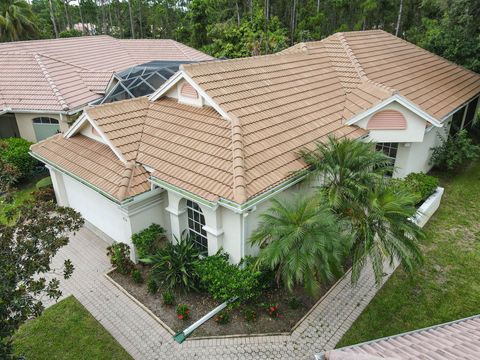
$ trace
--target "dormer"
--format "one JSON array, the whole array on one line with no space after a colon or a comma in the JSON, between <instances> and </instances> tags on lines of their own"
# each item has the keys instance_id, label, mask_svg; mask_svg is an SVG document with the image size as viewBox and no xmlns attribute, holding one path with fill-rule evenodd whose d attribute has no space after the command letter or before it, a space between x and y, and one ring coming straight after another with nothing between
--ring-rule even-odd
<instances>
[{"instance_id":1,"label":"dormer","mask_svg":"<svg viewBox=\"0 0 480 360\"><path fill-rule=\"evenodd\" d=\"M94 128L89 122L85 122L81 128L80 130L80 134L81 134L92 139L100 142L105 143L104 139L101 136L97 129Z\"/></svg>"},{"instance_id":2,"label":"dormer","mask_svg":"<svg viewBox=\"0 0 480 360\"><path fill-rule=\"evenodd\" d=\"M177 99L179 103L185 104L193 106L200 107L204 106L205 102L203 98L193 86L188 82L184 80L180 80L166 92L165 96Z\"/></svg>"}]
</instances>

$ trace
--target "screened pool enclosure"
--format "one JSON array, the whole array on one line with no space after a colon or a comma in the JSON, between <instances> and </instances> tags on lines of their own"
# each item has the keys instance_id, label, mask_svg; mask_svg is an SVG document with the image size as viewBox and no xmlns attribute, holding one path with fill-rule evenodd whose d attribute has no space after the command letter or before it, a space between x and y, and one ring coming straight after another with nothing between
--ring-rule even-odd
<instances>
[{"instance_id":1,"label":"screened pool enclosure","mask_svg":"<svg viewBox=\"0 0 480 360\"><path fill-rule=\"evenodd\" d=\"M132 67L120 72L116 73L112 82L107 90L105 97L98 103L108 103L148 95L152 93L156 90L179 69L180 64L189 63L185 61L153 61Z\"/></svg>"}]
</instances>

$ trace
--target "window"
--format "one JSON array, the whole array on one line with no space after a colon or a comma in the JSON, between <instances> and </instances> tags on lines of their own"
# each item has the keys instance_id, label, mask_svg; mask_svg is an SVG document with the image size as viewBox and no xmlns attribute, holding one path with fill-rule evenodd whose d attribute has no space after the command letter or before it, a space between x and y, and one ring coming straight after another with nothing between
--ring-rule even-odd
<instances>
[{"instance_id":1,"label":"window","mask_svg":"<svg viewBox=\"0 0 480 360\"><path fill-rule=\"evenodd\" d=\"M55 119L47 117L38 117L33 119L33 123L36 124L41 124L54 125L58 125L59 123L59 121Z\"/></svg>"},{"instance_id":2,"label":"window","mask_svg":"<svg viewBox=\"0 0 480 360\"><path fill-rule=\"evenodd\" d=\"M207 233L203 228L205 225L205 219L201 209L197 203L187 200L188 227L190 236L200 252L205 255L209 254L208 253L208 246Z\"/></svg>"},{"instance_id":3,"label":"window","mask_svg":"<svg viewBox=\"0 0 480 360\"><path fill-rule=\"evenodd\" d=\"M377 143L376 146L376 150L378 151L382 151L385 155L391 159L394 164L396 158L398 147L398 143Z\"/></svg>"},{"instance_id":4,"label":"window","mask_svg":"<svg viewBox=\"0 0 480 360\"><path fill-rule=\"evenodd\" d=\"M465 118L463 128L470 128L473 122L475 115L477 107L479 101L479 97L477 97L468 104L467 112Z\"/></svg>"}]
</instances>

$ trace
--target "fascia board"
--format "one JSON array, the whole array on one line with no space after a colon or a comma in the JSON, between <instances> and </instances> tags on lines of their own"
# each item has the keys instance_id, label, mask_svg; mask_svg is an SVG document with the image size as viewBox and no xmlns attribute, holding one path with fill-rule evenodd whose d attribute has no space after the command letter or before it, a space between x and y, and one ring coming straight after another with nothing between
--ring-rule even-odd
<instances>
[{"instance_id":1,"label":"fascia board","mask_svg":"<svg viewBox=\"0 0 480 360\"><path fill-rule=\"evenodd\" d=\"M352 125L365 118L380 110L386 106L393 102L397 102L423 119L428 122L437 127L441 127L443 126L438 120L434 118L405 98L397 94L396 94L363 112L353 117L353 118L346 122L346 125Z\"/></svg>"}]
</instances>

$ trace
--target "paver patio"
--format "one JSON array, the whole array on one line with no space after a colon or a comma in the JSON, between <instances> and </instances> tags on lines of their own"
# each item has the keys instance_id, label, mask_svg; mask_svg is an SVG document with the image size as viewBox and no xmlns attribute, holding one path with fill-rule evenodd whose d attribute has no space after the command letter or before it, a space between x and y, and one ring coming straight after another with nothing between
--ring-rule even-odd
<instances>
[{"instance_id":1,"label":"paver patio","mask_svg":"<svg viewBox=\"0 0 480 360\"><path fill-rule=\"evenodd\" d=\"M55 266L59 266L65 258L71 259L75 266L74 275L69 279L61 282L64 296L73 294L135 359L313 359L315 353L333 348L373 297L377 291L371 271L367 268L361 276L358 284L355 288L351 288L349 273L340 281L309 314L306 318L290 335L241 337L233 338L188 340L181 345L176 343L166 329L107 279L104 274L111 267L106 254L107 243L86 228L71 237L69 245L62 249L53 262ZM394 269L389 267L383 280L388 279Z\"/></svg>"}]
</instances>

